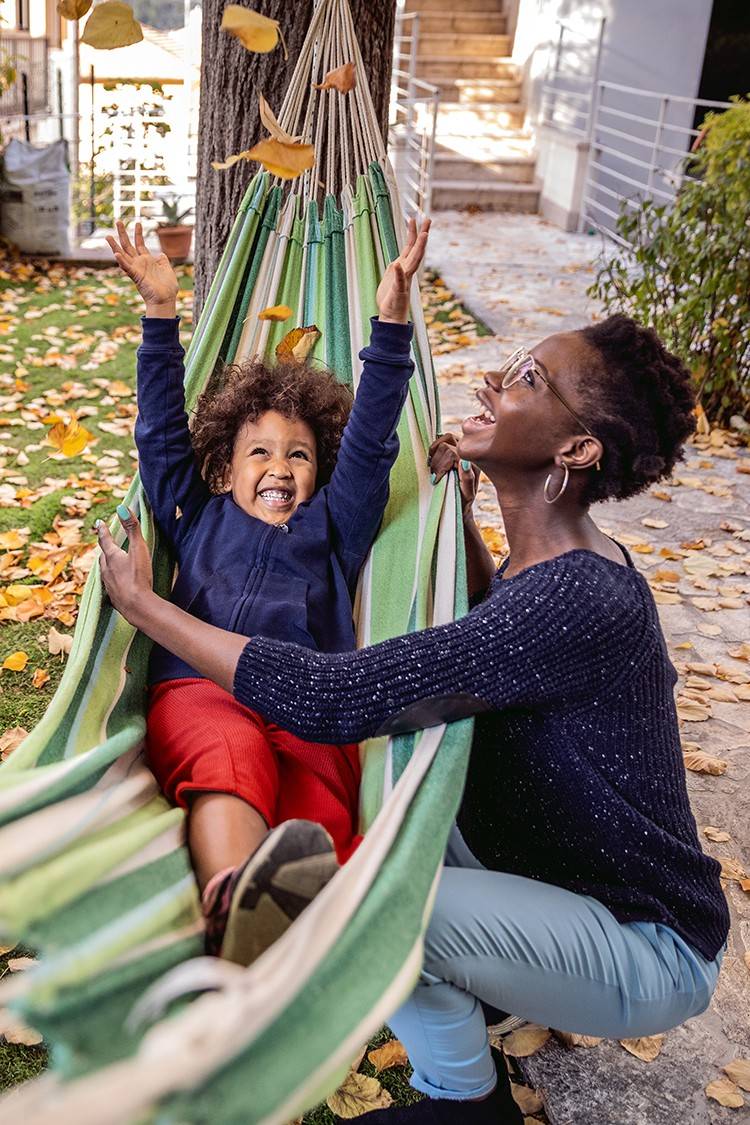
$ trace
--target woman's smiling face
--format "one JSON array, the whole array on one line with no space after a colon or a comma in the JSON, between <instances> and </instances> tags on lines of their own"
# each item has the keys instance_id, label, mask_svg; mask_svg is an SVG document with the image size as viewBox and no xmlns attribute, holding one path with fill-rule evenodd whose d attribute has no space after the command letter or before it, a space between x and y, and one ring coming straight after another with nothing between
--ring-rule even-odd
<instances>
[{"instance_id":1,"label":"woman's smiling face","mask_svg":"<svg viewBox=\"0 0 750 1125\"><path fill-rule=\"evenodd\" d=\"M506 389L502 388L503 374L489 371L484 377L484 386L476 393L481 409L479 413L464 420L458 449L461 456L486 470L493 465L509 467L532 468L548 465L565 441L573 435L585 432L570 412L585 416L585 408L577 387L578 374L590 365L591 353L587 344L576 332L558 334L547 338L531 350L534 362L542 374L569 405L569 410L530 365L518 381Z\"/></svg>"}]
</instances>

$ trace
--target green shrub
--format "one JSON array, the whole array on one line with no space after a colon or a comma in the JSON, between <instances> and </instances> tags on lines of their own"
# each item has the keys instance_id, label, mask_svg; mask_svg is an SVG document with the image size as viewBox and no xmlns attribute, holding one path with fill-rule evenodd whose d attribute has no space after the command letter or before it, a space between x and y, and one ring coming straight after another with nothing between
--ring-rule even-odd
<instances>
[{"instance_id":1,"label":"green shrub","mask_svg":"<svg viewBox=\"0 0 750 1125\"><path fill-rule=\"evenodd\" d=\"M709 113L703 123L707 130L695 154L685 159L687 176L672 204L658 204L648 199L622 206L615 230L626 245L602 263L589 293L601 299L608 312L621 311L654 328L671 350L680 355L694 374L698 396L709 418L722 424L734 414L747 415L750 390L750 102L734 98L735 106L721 114Z\"/></svg>"}]
</instances>

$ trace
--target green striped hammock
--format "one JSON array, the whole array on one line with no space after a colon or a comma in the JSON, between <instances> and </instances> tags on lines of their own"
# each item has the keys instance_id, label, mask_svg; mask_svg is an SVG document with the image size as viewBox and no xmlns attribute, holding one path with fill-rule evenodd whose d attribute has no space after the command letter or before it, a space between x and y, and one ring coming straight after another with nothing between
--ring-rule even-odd
<instances>
[{"instance_id":1,"label":"green striped hammock","mask_svg":"<svg viewBox=\"0 0 750 1125\"><path fill-rule=\"evenodd\" d=\"M184 839L184 814L166 803L143 761L144 693L149 643L104 602L96 568L86 585L66 674L44 718L0 769L0 941L18 940L38 951L40 963L0 984L0 1004L43 1033L51 1048L50 1071L0 1099L3 1125L151 1123L286 1123L323 1099L341 1081L353 1056L408 995L419 973L424 932L447 838L463 786L471 728L469 721L364 744L361 800L362 846L288 932L249 969L212 961L221 988L183 1003L145 1030L127 1018L146 993L171 971L181 989L201 981L202 925L197 892ZM265 172L255 176L245 195L189 348L186 375L187 406L191 407L220 358L229 362L257 354L270 357L289 326L257 319L260 310L281 303L294 309L294 324L317 324L323 333L313 355L357 390L359 349L367 342L378 280L404 237L395 181L385 157L346 0L320 0L279 119L284 129L314 140L319 163L287 192ZM439 404L423 316L417 300L413 305L415 371L399 427L401 450L391 477L391 494L383 525L360 579L355 610L360 645L452 619L466 611L462 534L455 487L432 487L425 453L439 428ZM139 514L154 557L155 588L167 595L174 571L136 477L126 500ZM350 95L312 91L311 82L354 59L360 83Z\"/></svg>"}]
</instances>

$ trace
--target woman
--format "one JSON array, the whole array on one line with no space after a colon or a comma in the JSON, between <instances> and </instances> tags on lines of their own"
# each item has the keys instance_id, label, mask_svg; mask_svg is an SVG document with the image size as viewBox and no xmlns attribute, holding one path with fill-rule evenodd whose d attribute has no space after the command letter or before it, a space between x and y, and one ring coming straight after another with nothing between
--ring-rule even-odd
<instances>
[{"instance_id":1,"label":"woman","mask_svg":"<svg viewBox=\"0 0 750 1125\"><path fill-rule=\"evenodd\" d=\"M627 498L670 473L694 424L689 374L651 331L620 315L583 330L550 336L530 352L519 351L477 391L482 412L464 422L461 440L441 439L431 451L436 478L461 461L460 476L465 503L472 611L459 621L353 652L327 655L263 637L249 639L205 625L152 594L149 556L134 517L125 522L131 548L125 556L101 525L102 575L113 603L132 623L255 710L304 738L334 743L422 727L471 714L478 715L466 789L426 938L424 972L412 997L390 1022L410 1053L416 1087L430 1097L410 1108L375 1112L361 1119L372 1123L520 1121L509 1099L505 1067L494 1068L480 1001L549 1026L605 1037L636 1037L666 1030L705 1010L715 986L729 926L717 863L702 853L687 796L673 693L675 678L648 585L621 547L601 532L588 514L592 501ZM466 462L487 473L497 492L511 552L496 575L470 516L476 474Z\"/></svg>"}]
</instances>

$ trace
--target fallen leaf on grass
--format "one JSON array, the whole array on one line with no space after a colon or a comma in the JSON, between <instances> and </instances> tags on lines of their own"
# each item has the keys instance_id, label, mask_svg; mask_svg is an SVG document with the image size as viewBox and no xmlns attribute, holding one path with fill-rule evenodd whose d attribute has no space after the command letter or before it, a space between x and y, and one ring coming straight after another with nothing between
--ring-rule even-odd
<instances>
[{"instance_id":1,"label":"fallen leaf on grass","mask_svg":"<svg viewBox=\"0 0 750 1125\"><path fill-rule=\"evenodd\" d=\"M550 1039L550 1030L536 1025L530 1024L513 1032L503 1039L503 1048L506 1053L515 1057L527 1057L532 1055Z\"/></svg>"},{"instance_id":2,"label":"fallen leaf on grass","mask_svg":"<svg viewBox=\"0 0 750 1125\"><path fill-rule=\"evenodd\" d=\"M665 1035L661 1034L658 1035L619 1040L620 1045L633 1056L645 1062L651 1062L657 1057L661 1050L665 1039Z\"/></svg>"},{"instance_id":3,"label":"fallen leaf on grass","mask_svg":"<svg viewBox=\"0 0 750 1125\"><path fill-rule=\"evenodd\" d=\"M131 45L143 40L143 31L130 6L122 0L106 0L98 4L87 21L80 40L94 48L107 50Z\"/></svg>"},{"instance_id":4,"label":"fallen leaf on grass","mask_svg":"<svg viewBox=\"0 0 750 1125\"><path fill-rule=\"evenodd\" d=\"M40 689L46 685L50 678L49 673L44 669L38 668L33 672L32 685L35 689Z\"/></svg>"},{"instance_id":5,"label":"fallen leaf on grass","mask_svg":"<svg viewBox=\"0 0 750 1125\"><path fill-rule=\"evenodd\" d=\"M252 10L236 4L229 4L224 10L220 27L236 37L247 50L257 53L268 53L273 50L281 39L285 57L287 53L278 21Z\"/></svg>"},{"instance_id":6,"label":"fallen leaf on grass","mask_svg":"<svg viewBox=\"0 0 750 1125\"><path fill-rule=\"evenodd\" d=\"M0 759L4 760L16 749L27 735L28 732L23 727L13 727L5 731L0 738Z\"/></svg>"},{"instance_id":7,"label":"fallen leaf on grass","mask_svg":"<svg viewBox=\"0 0 750 1125\"><path fill-rule=\"evenodd\" d=\"M2 668L8 670L15 672L19 672L24 670L29 659L28 654L22 651L17 651L7 657L2 664Z\"/></svg>"},{"instance_id":8,"label":"fallen leaf on grass","mask_svg":"<svg viewBox=\"0 0 750 1125\"><path fill-rule=\"evenodd\" d=\"M388 1108L393 1101L389 1092L383 1088L377 1079L350 1071L345 1080L338 1090L327 1099L327 1104L333 1113L344 1119L352 1119L374 1110Z\"/></svg>"},{"instance_id":9,"label":"fallen leaf on grass","mask_svg":"<svg viewBox=\"0 0 750 1125\"><path fill-rule=\"evenodd\" d=\"M35 958L27 956L17 957L7 960L7 966L10 972L19 972L24 971L38 963Z\"/></svg>"},{"instance_id":10,"label":"fallen leaf on grass","mask_svg":"<svg viewBox=\"0 0 750 1125\"><path fill-rule=\"evenodd\" d=\"M722 1068L731 1081L735 1083L745 1091L750 1091L750 1058L738 1058Z\"/></svg>"},{"instance_id":11,"label":"fallen leaf on grass","mask_svg":"<svg viewBox=\"0 0 750 1125\"><path fill-rule=\"evenodd\" d=\"M389 1041L382 1046L369 1052L367 1056L368 1060L375 1068L377 1072L397 1066L405 1066L408 1062L408 1054L403 1044L397 1038Z\"/></svg>"},{"instance_id":12,"label":"fallen leaf on grass","mask_svg":"<svg viewBox=\"0 0 750 1125\"><path fill-rule=\"evenodd\" d=\"M63 634L57 631L54 626L50 628L47 638L48 648L51 655L66 655L70 653L73 641L73 636L68 634Z\"/></svg>"},{"instance_id":13,"label":"fallen leaf on grass","mask_svg":"<svg viewBox=\"0 0 750 1125\"><path fill-rule=\"evenodd\" d=\"M539 1112L543 1107L543 1100L539 1093L529 1087L515 1083L511 1083L511 1091L513 1099L523 1114L533 1115Z\"/></svg>"},{"instance_id":14,"label":"fallen leaf on grass","mask_svg":"<svg viewBox=\"0 0 750 1125\"><path fill-rule=\"evenodd\" d=\"M727 1077L723 1077L714 1080L705 1087L705 1092L708 1097L716 1101L722 1106L732 1108L738 1108L744 1105L745 1101L738 1086Z\"/></svg>"},{"instance_id":15,"label":"fallen leaf on grass","mask_svg":"<svg viewBox=\"0 0 750 1125\"><path fill-rule=\"evenodd\" d=\"M313 84L313 89L323 90L334 89L343 94L350 92L356 85L355 63L349 62L342 66L330 71L325 75L322 83L318 84Z\"/></svg>"},{"instance_id":16,"label":"fallen leaf on grass","mask_svg":"<svg viewBox=\"0 0 750 1125\"><path fill-rule=\"evenodd\" d=\"M8 1043L26 1046L37 1046L44 1040L40 1033L24 1024L16 1014L7 1009L0 1009L0 1034Z\"/></svg>"},{"instance_id":17,"label":"fallen leaf on grass","mask_svg":"<svg viewBox=\"0 0 750 1125\"><path fill-rule=\"evenodd\" d=\"M715 776L720 776L724 774L728 766L728 762L710 755L702 751L698 750L683 753L683 759L685 768L694 772L704 773Z\"/></svg>"}]
</instances>

